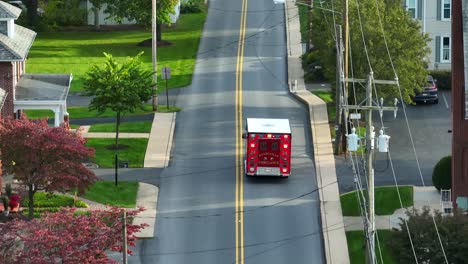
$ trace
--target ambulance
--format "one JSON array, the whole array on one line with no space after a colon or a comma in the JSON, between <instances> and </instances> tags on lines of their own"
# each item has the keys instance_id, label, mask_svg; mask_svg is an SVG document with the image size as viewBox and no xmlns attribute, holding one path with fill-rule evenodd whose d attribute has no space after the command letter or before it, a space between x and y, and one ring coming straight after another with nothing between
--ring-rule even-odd
<instances>
[{"instance_id":1,"label":"ambulance","mask_svg":"<svg viewBox=\"0 0 468 264\"><path fill-rule=\"evenodd\" d=\"M243 134L243 138L246 139L246 150L244 164L246 176L270 176L289 177L291 173L292 136L289 121L288 119L247 118L246 126L246 130Z\"/></svg>"}]
</instances>

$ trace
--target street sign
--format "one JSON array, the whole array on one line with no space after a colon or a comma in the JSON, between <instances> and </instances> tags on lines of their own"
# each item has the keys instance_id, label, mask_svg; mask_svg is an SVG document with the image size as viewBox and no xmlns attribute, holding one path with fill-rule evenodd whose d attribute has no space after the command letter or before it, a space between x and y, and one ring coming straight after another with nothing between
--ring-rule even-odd
<instances>
[{"instance_id":1,"label":"street sign","mask_svg":"<svg viewBox=\"0 0 468 264\"><path fill-rule=\"evenodd\" d=\"M171 71L169 67L163 67L162 70L162 77L163 81L165 79L170 79L171 77Z\"/></svg>"},{"instance_id":2,"label":"street sign","mask_svg":"<svg viewBox=\"0 0 468 264\"><path fill-rule=\"evenodd\" d=\"M350 113L350 114L349 118L352 119L361 119L361 114L359 113Z\"/></svg>"}]
</instances>

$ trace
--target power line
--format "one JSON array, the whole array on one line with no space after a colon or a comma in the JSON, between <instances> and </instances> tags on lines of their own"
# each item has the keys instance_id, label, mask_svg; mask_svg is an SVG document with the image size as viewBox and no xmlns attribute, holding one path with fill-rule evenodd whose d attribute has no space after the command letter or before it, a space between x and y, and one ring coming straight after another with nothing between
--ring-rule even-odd
<instances>
[{"instance_id":1,"label":"power line","mask_svg":"<svg viewBox=\"0 0 468 264\"><path fill-rule=\"evenodd\" d=\"M398 81L398 75L395 68L389 49L383 26L382 21L380 14L379 5L376 0L376 3L378 18L384 41L386 50L395 76L395 80L397 80L397 86L399 91L400 99L402 103L402 106L405 118L405 122L408 129L410 140L415 157L418 170L423 186L426 186L423 178L421 169L413 138L407 115L406 110L405 104L403 100L402 90ZM446 254L441 238L435 218L434 214L431 213L432 218L440 246L446 263L449 264ZM382 127L383 125L383 120L381 116ZM391 160L390 151L389 152L390 161Z\"/></svg>"}]
</instances>

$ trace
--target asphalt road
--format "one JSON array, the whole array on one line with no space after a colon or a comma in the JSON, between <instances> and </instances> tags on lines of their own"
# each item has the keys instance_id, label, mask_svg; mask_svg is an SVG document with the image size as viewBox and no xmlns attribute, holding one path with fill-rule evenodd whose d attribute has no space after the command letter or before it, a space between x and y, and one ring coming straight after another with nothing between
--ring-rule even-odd
<instances>
[{"instance_id":1,"label":"asphalt road","mask_svg":"<svg viewBox=\"0 0 468 264\"><path fill-rule=\"evenodd\" d=\"M413 150L410 136L406 122L404 113L400 105L397 118L393 119L393 113L384 113L383 121L387 134L391 136L390 141L390 153L395 173L396 182L400 185L404 185L431 186L433 169L437 162L443 157L451 154L451 134L446 132L452 128L451 109L451 96L450 92L444 91L439 91L439 104L427 104L409 105L406 109L409 124L416 152ZM375 172L375 186L394 185L395 181L391 167L390 160L386 154L376 153ZM339 184L340 192L346 192L354 190L353 176L350 161L343 156L335 157ZM374 123L377 136L381 125L378 113L374 113ZM418 160L421 173L418 171Z\"/></svg>"},{"instance_id":2,"label":"asphalt road","mask_svg":"<svg viewBox=\"0 0 468 264\"><path fill-rule=\"evenodd\" d=\"M181 90L176 99L176 105L182 107L183 111L177 114L174 141L169 167L161 171L156 232L157 238L140 242L138 256L131 258L132 262L170 264L201 263L205 264L236 263L236 235L235 210L236 170L235 163L236 133L235 110L236 70L242 1L212 0L202 40L200 44L196 68L191 86ZM305 108L288 94L286 82L286 47L283 5L274 5L272 0L248 1L246 25L242 89L243 120L248 117L289 118L292 126L293 138L293 174L289 179L269 178L248 179L243 176L244 228L243 236L244 254L245 263L324 263L319 205L311 151L304 146L311 146L307 124L308 116Z\"/></svg>"}]
</instances>

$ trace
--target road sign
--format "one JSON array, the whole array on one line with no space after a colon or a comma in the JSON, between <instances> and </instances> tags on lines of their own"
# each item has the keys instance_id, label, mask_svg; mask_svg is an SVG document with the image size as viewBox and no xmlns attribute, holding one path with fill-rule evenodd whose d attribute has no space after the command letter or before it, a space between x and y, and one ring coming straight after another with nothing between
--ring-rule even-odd
<instances>
[{"instance_id":1,"label":"road sign","mask_svg":"<svg viewBox=\"0 0 468 264\"><path fill-rule=\"evenodd\" d=\"M350 113L350 117L348 118L353 119L361 119L361 114L359 113Z\"/></svg>"},{"instance_id":2,"label":"road sign","mask_svg":"<svg viewBox=\"0 0 468 264\"><path fill-rule=\"evenodd\" d=\"M163 67L162 70L162 79L170 79L171 77L171 71L169 67Z\"/></svg>"}]
</instances>

